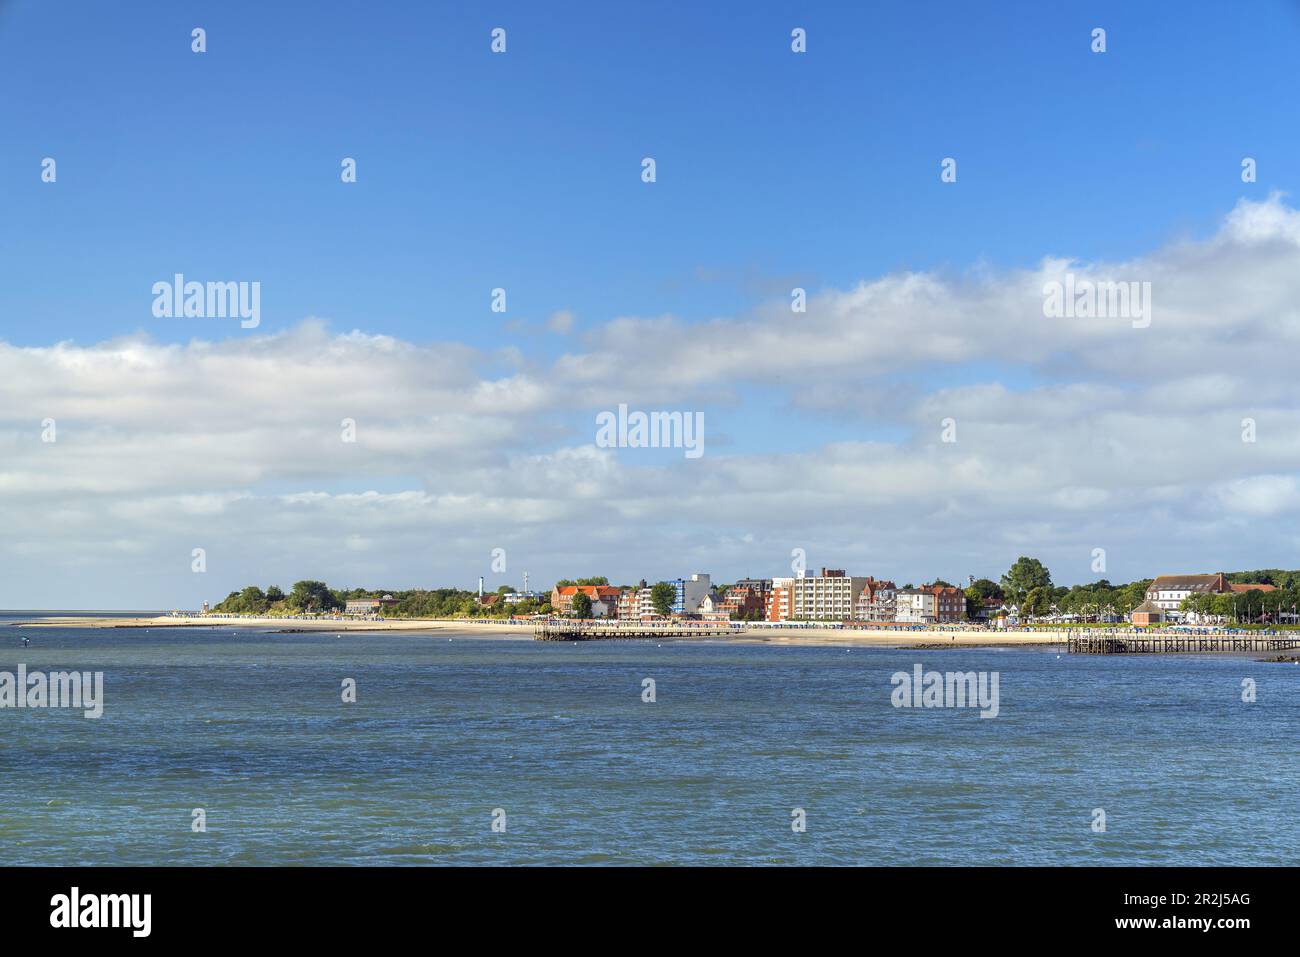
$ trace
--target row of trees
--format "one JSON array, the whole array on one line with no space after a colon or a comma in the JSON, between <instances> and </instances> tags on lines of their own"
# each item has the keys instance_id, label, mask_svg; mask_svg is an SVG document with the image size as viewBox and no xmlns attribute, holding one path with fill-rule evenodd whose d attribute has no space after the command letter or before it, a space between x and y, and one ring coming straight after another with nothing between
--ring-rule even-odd
<instances>
[{"instance_id":1,"label":"row of trees","mask_svg":"<svg viewBox=\"0 0 1300 957\"><path fill-rule=\"evenodd\" d=\"M1144 579L1122 584L1114 584L1106 579L1067 587L1053 585L1050 570L1039 559L1021 555L996 584L988 579L979 579L965 590L971 610L988 598L995 598L1018 606L1023 615L1039 617L1054 613L1076 615L1086 620L1099 620L1108 616L1122 616L1142 602L1152 579Z\"/></svg>"},{"instance_id":2,"label":"row of trees","mask_svg":"<svg viewBox=\"0 0 1300 957\"><path fill-rule=\"evenodd\" d=\"M233 591L212 610L220 612L248 614L265 614L273 610L296 613L327 610L342 606L342 601L321 582L301 581L294 585L290 593L286 595L279 586L271 585L264 591L256 585L250 585L239 591Z\"/></svg>"},{"instance_id":3,"label":"row of trees","mask_svg":"<svg viewBox=\"0 0 1300 957\"><path fill-rule=\"evenodd\" d=\"M371 589L331 589L324 581L304 580L295 583L288 593L273 585L265 589L252 585L231 593L212 609L219 613L262 615L326 614L341 611L350 599L393 597L396 603L386 607L383 613L389 617L430 618L474 617L507 618L513 615L551 614L553 610L548 598L527 599L517 602L498 601L486 606L479 602L476 592L454 588L399 590ZM660 582L651 588L651 602L660 615L669 615L676 597L676 590L670 583ZM581 591L573 601L573 614L577 617L589 617L591 613L591 598ZM608 585L608 579L602 576L575 580L560 580L556 585ZM502 597L515 591L512 587L503 585L496 592Z\"/></svg>"},{"instance_id":4,"label":"row of trees","mask_svg":"<svg viewBox=\"0 0 1300 957\"><path fill-rule=\"evenodd\" d=\"M1105 579L1068 588L1053 586L1049 569L1038 559L1021 556L997 584L985 578L978 580L965 590L971 612L988 597L1018 604L1023 615L1044 616L1053 612L1078 615L1087 620L1098 620L1107 615L1124 616L1142 602L1153 579L1143 579L1123 584L1113 584ZM1229 573L1225 577L1232 583L1270 584L1277 587L1274 591L1251 591L1228 594L1198 594L1183 601L1183 609L1236 622L1278 622L1282 613L1293 613L1300 605L1300 570L1261 569Z\"/></svg>"},{"instance_id":5,"label":"row of trees","mask_svg":"<svg viewBox=\"0 0 1300 957\"><path fill-rule=\"evenodd\" d=\"M1183 610L1216 617L1236 623L1276 623L1285 619L1290 621L1300 603L1300 585L1291 585L1272 591L1252 591L1224 594L1196 594L1184 599L1181 605Z\"/></svg>"},{"instance_id":6,"label":"row of trees","mask_svg":"<svg viewBox=\"0 0 1300 957\"><path fill-rule=\"evenodd\" d=\"M1239 584L1254 583L1271 584L1281 591L1300 592L1300 570L1266 569L1259 570L1227 573L1226 577L1230 582Z\"/></svg>"},{"instance_id":7,"label":"row of trees","mask_svg":"<svg viewBox=\"0 0 1300 957\"><path fill-rule=\"evenodd\" d=\"M550 613L550 600L530 600L509 604L499 601L489 606L480 605L476 592L454 588L397 590L371 589L331 589L325 582L304 580L295 583L287 595L277 586L270 586L264 591L255 584L230 594L213 608L214 612L259 615L326 614L342 610L349 599L376 598L391 595L397 602L383 610L387 617L433 618L466 617L487 617L506 618L513 614ZM504 585L497 593L504 595L514 590Z\"/></svg>"},{"instance_id":8,"label":"row of trees","mask_svg":"<svg viewBox=\"0 0 1300 957\"><path fill-rule=\"evenodd\" d=\"M484 606L475 592L455 588L399 590L369 589L331 589L324 581L304 580L295 583L288 594L274 584L264 590L254 584L231 593L212 609L219 613L262 615L326 614L341 611L351 599L394 597L395 603L383 609L387 617L429 618L479 617L507 618L513 615L551 614L553 610L548 598L527 599L517 602L498 601ZM676 598L676 588L668 582L660 582L651 587L651 602L656 612L664 617L670 614ZM580 591L574 598L572 612L575 617L589 617L591 613L591 598ZM608 579L601 577L560 581L556 585L608 585ZM502 585L496 591L501 597L514 592L513 587Z\"/></svg>"}]
</instances>

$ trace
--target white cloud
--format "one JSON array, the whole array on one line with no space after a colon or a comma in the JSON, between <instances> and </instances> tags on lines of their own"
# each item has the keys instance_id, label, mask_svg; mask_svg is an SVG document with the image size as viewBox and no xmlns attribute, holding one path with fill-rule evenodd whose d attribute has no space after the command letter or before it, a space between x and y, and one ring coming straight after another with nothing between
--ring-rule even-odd
<instances>
[{"instance_id":1,"label":"white cloud","mask_svg":"<svg viewBox=\"0 0 1300 957\"><path fill-rule=\"evenodd\" d=\"M553 333L562 334L567 334L572 331L575 323L575 316L570 310L561 310L555 312L550 315L547 321L547 329Z\"/></svg>"},{"instance_id":2,"label":"white cloud","mask_svg":"<svg viewBox=\"0 0 1300 957\"><path fill-rule=\"evenodd\" d=\"M1112 577L1286 563L1286 524L1300 508L1300 408L1292 371L1300 325L1300 214L1277 198L1239 205L1207 241L1175 243L1123 264L1081 264L1047 256L1035 268L958 276L904 272L813 295L807 314L793 315L783 299L743 316L691 324L669 316L614 319L584 336L585 347L547 365L515 352L506 377L483 372L504 358L455 343L420 345L358 331L337 334L315 319L283 334L169 345L137 335L92 346L0 347L1 606L195 605L250 580L287 585L294 576L390 586L474 582L499 546L512 556L504 582L603 572L622 580L710 569L720 576L781 573L797 545L811 562L914 580L996 573L1023 551L1041 555L1064 581L1087 580L1092 547L1107 547ZM636 407L704 410L711 429L706 455L594 448L594 414L623 401ZM1042 315L1043 283L1064 273L1152 282L1155 311L1150 329L1105 319L1048 319ZM190 574L190 549L209 549L209 574ZM833 422L836 441L805 441L804 433ZM44 418L57 419L58 442L39 440ZM942 443L940 422L956 419L958 442ZM1240 441L1245 416L1258 421L1257 442ZM356 443L341 441L344 418L356 420ZM558 312L547 325L567 333L573 317Z\"/></svg>"},{"instance_id":3,"label":"white cloud","mask_svg":"<svg viewBox=\"0 0 1300 957\"><path fill-rule=\"evenodd\" d=\"M1252 516L1272 516L1284 512L1295 511L1300 504L1300 489L1294 476L1262 475L1232 481L1219 486L1215 490L1219 500L1227 510Z\"/></svg>"}]
</instances>

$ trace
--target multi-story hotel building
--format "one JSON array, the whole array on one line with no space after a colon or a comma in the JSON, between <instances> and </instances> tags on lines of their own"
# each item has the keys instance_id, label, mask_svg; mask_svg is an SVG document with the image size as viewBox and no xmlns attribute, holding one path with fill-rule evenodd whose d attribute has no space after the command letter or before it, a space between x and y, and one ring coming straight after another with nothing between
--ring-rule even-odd
<instances>
[{"instance_id":1,"label":"multi-story hotel building","mask_svg":"<svg viewBox=\"0 0 1300 957\"><path fill-rule=\"evenodd\" d=\"M623 590L617 599L617 617L621 620L637 621L642 617L643 602L649 605L650 599L650 590L643 579L639 587L631 587Z\"/></svg>"},{"instance_id":2,"label":"multi-story hotel building","mask_svg":"<svg viewBox=\"0 0 1300 957\"><path fill-rule=\"evenodd\" d=\"M851 620L854 615L855 600L865 584L867 578L847 576L843 570L827 569L823 568L820 575L773 580L772 599L769 603L769 620Z\"/></svg>"},{"instance_id":3,"label":"multi-story hotel building","mask_svg":"<svg viewBox=\"0 0 1300 957\"><path fill-rule=\"evenodd\" d=\"M687 579L678 579L668 582L675 587L676 593L672 610L673 615L688 615L697 614L703 601L712 594L711 578L709 574L697 573L692 575Z\"/></svg>"},{"instance_id":4,"label":"multi-story hotel building","mask_svg":"<svg viewBox=\"0 0 1300 957\"><path fill-rule=\"evenodd\" d=\"M785 621L791 618L791 590L794 578L774 578L767 596L766 609L766 621Z\"/></svg>"}]
</instances>

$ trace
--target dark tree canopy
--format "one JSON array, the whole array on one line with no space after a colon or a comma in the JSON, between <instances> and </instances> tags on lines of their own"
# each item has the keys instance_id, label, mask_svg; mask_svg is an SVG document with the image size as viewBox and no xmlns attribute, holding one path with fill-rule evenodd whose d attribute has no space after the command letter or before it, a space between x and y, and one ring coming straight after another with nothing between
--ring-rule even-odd
<instances>
[{"instance_id":1,"label":"dark tree canopy","mask_svg":"<svg viewBox=\"0 0 1300 957\"><path fill-rule=\"evenodd\" d=\"M676 599L677 591L673 585L667 582L659 582L651 588L651 600L657 614L666 617L671 614Z\"/></svg>"},{"instance_id":2,"label":"dark tree canopy","mask_svg":"<svg viewBox=\"0 0 1300 957\"><path fill-rule=\"evenodd\" d=\"M572 603L573 614L579 618L590 618L592 610L592 601L588 594L584 592L578 592L574 597Z\"/></svg>"},{"instance_id":3,"label":"dark tree canopy","mask_svg":"<svg viewBox=\"0 0 1300 957\"><path fill-rule=\"evenodd\" d=\"M1021 601L1035 588L1051 589L1052 585L1050 573L1039 559L1021 556L1001 579L1002 588L1008 594Z\"/></svg>"}]
</instances>

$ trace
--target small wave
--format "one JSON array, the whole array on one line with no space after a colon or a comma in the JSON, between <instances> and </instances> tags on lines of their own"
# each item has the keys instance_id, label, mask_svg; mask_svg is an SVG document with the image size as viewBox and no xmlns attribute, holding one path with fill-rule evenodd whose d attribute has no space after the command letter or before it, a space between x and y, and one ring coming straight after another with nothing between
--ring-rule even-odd
<instances>
[{"instance_id":1,"label":"small wave","mask_svg":"<svg viewBox=\"0 0 1300 957\"><path fill-rule=\"evenodd\" d=\"M397 856L423 856L456 853L464 848L460 845L437 843L420 843L378 849L372 852L382 857Z\"/></svg>"}]
</instances>

